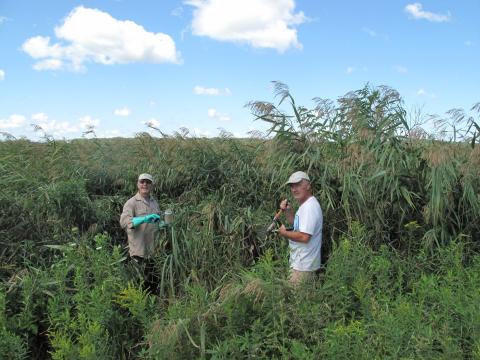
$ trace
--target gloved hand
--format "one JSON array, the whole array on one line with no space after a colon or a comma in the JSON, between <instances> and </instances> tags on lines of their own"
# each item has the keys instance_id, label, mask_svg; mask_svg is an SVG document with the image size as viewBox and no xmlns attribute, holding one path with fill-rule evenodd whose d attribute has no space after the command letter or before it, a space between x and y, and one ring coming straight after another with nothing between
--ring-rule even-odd
<instances>
[{"instance_id":1,"label":"gloved hand","mask_svg":"<svg viewBox=\"0 0 480 360\"><path fill-rule=\"evenodd\" d=\"M157 222L161 220L160 216L157 214L150 214L146 216L145 215L146 221L144 222L150 223Z\"/></svg>"},{"instance_id":2,"label":"gloved hand","mask_svg":"<svg viewBox=\"0 0 480 360\"><path fill-rule=\"evenodd\" d=\"M149 214L149 215L138 217L136 217L132 218L132 227L135 228L141 224L146 223L152 223L158 221L160 221L160 216L157 214Z\"/></svg>"}]
</instances>

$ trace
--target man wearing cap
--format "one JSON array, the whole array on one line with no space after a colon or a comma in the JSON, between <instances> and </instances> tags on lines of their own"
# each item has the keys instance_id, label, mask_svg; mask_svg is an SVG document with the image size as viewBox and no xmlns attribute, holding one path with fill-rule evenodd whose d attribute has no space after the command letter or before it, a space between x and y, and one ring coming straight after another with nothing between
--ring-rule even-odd
<instances>
[{"instance_id":1,"label":"man wearing cap","mask_svg":"<svg viewBox=\"0 0 480 360\"><path fill-rule=\"evenodd\" d=\"M323 219L322 210L318 201L312 194L312 190L309 176L305 172L297 171L291 175L286 184L290 186L291 191L293 198L299 202L299 207L294 215L289 203L286 199L280 203L280 207L283 211L288 222L294 226L292 231L287 230L284 225L280 225L278 233L289 240L290 254L290 283L296 285L311 278L315 271L320 268L321 256L322 235Z\"/></svg>"},{"instance_id":2,"label":"man wearing cap","mask_svg":"<svg viewBox=\"0 0 480 360\"><path fill-rule=\"evenodd\" d=\"M160 211L158 203L151 195L154 182L153 176L147 173L139 174L137 185L138 193L125 203L120 219L120 225L127 232L128 240L129 254L132 260L143 268L145 279L145 285L150 291L155 292L157 285L154 278L154 271L153 262L149 259L154 251L154 240L158 227L156 223L160 220Z\"/></svg>"}]
</instances>

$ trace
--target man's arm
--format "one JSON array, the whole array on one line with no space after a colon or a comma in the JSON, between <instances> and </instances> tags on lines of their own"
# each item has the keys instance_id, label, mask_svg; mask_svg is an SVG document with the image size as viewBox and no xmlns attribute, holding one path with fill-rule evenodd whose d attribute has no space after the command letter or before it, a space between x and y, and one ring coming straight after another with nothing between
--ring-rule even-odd
<instances>
[{"instance_id":1,"label":"man's arm","mask_svg":"<svg viewBox=\"0 0 480 360\"><path fill-rule=\"evenodd\" d=\"M309 234L297 231L290 231L286 230L285 226L281 225L278 231L278 233L282 236L287 238L295 242L303 243L307 243L310 241L311 235Z\"/></svg>"}]
</instances>

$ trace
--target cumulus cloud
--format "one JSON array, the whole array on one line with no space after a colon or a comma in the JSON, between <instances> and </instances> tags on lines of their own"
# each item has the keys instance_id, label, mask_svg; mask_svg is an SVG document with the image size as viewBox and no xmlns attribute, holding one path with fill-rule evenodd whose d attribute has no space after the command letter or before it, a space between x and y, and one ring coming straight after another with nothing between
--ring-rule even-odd
<instances>
[{"instance_id":1,"label":"cumulus cloud","mask_svg":"<svg viewBox=\"0 0 480 360\"><path fill-rule=\"evenodd\" d=\"M4 119L0 119L0 130L2 130L16 128L23 126L26 122L26 117L22 115L17 114L13 114L8 117L8 118Z\"/></svg>"},{"instance_id":2,"label":"cumulus cloud","mask_svg":"<svg viewBox=\"0 0 480 360\"><path fill-rule=\"evenodd\" d=\"M114 110L114 115L123 117L127 117L131 114L131 110L129 108L125 107L117 109Z\"/></svg>"},{"instance_id":3,"label":"cumulus cloud","mask_svg":"<svg viewBox=\"0 0 480 360\"><path fill-rule=\"evenodd\" d=\"M230 121L231 119L227 114L223 114L218 112L217 110L213 108L209 108L207 112L208 116L215 119L219 121L226 122Z\"/></svg>"},{"instance_id":4,"label":"cumulus cloud","mask_svg":"<svg viewBox=\"0 0 480 360\"><path fill-rule=\"evenodd\" d=\"M412 18L417 19L424 19L433 22L447 22L451 20L451 16L449 11L446 15L433 13L428 11L424 11L421 3L414 3L406 5L404 9Z\"/></svg>"},{"instance_id":5,"label":"cumulus cloud","mask_svg":"<svg viewBox=\"0 0 480 360\"><path fill-rule=\"evenodd\" d=\"M351 66L350 66L346 68L345 72L346 74L350 74L354 72L355 70L355 68Z\"/></svg>"},{"instance_id":6,"label":"cumulus cloud","mask_svg":"<svg viewBox=\"0 0 480 360\"><path fill-rule=\"evenodd\" d=\"M46 70L57 70L62 68L63 64L61 60L53 58L43 60L36 63L33 67L34 69L39 71Z\"/></svg>"},{"instance_id":7,"label":"cumulus cloud","mask_svg":"<svg viewBox=\"0 0 480 360\"><path fill-rule=\"evenodd\" d=\"M3 80L4 80L5 76L5 71L2 69L0 69L0 81Z\"/></svg>"},{"instance_id":8,"label":"cumulus cloud","mask_svg":"<svg viewBox=\"0 0 480 360\"><path fill-rule=\"evenodd\" d=\"M48 120L48 115L44 113L34 113L36 114L32 114L31 119L34 121L44 122Z\"/></svg>"},{"instance_id":9,"label":"cumulus cloud","mask_svg":"<svg viewBox=\"0 0 480 360\"><path fill-rule=\"evenodd\" d=\"M193 90L195 94L200 95L208 95L212 96L223 95L231 95L231 91L227 88L223 89L213 88L208 88L200 86L196 85Z\"/></svg>"},{"instance_id":10,"label":"cumulus cloud","mask_svg":"<svg viewBox=\"0 0 480 360\"><path fill-rule=\"evenodd\" d=\"M81 128L84 130L88 130L92 129L96 127L100 124L100 120L98 119L92 118L91 116L87 115L80 118L79 121L80 128Z\"/></svg>"},{"instance_id":11,"label":"cumulus cloud","mask_svg":"<svg viewBox=\"0 0 480 360\"><path fill-rule=\"evenodd\" d=\"M89 115L80 118L77 123L73 123L68 121L61 121L49 118L47 114L43 113L36 113L31 117L34 122L31 126L34 126L35 130L42 130L45 134L52 135L56 137L64 137L65 135L78 133L81 131L87 132L92 130L100 124L100 120L93 118Z\"/></svg>"},{"instance_id":12,"label":"cumulus cloud","mask_svg":"<svg viewBox=\"0 0 480 360\"><path fill-rule=\"evenodd\" d=\"M216 40L230 42L245 43L257 48L270 48L283 52L292 47L301 48L301 44L298 40L296 26L308 20L303 12L294 13L295 0L189 0L184 2L195 8L191 26L193 34L199 36L206 36Z\"/></svg>"},{"instance_id":13,"label":"cumulus cloud","mask_svg":"<svg viewBox=\"0 0 480 360\"><path fill-rule=\"evenodd\" d=\"M44 133L55 136L63 136L70 133L74 133L79 131L78 127L68 121L62 121L51 119L50 120L48 115L44 113L36 113L31 115L31 120L33 121L32 126L37 130L41 129Z\"/></svg>"},{"instance_id":14,"label":"cumulus cloud","mask_svg":"<svg viewBox=\"0 0 480 360\"><path fill-rule=\"evenodd\" d=\"M148 120L143 122L141 122L149 127L158 128L160 125L160 121L154 118L152 118Z\"/></svg>"},{"instance_id":15,"label":"cumulus cloud","mask_svg":"<svg viewBox=\"0 0 480 360\"><path fill-rule=\"evenodd\" d=\"M51 44L49 37L37 36L27 39L22 46L23 51L35 59L43 59L34 65L35 70L57 70L65 68L77 71L85 70L85 63L92 62L108 65L113 64L122 64L138 62L161 63L167 62L176 63L181 62L180 56L176 49L175 42L168 34L148 32L141 26L132 21L115 19L108 13L95 9L80 6L71 11L60 26L55 27L55 35L62 42Z\"/></svg>"}]
</instances>

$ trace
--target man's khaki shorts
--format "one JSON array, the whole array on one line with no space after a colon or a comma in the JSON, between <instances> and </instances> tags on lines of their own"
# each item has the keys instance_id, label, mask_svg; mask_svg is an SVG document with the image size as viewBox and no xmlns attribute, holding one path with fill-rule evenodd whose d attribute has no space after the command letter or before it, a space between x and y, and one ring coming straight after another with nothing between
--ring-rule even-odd
<instances>
[{"instance_id":1,"label":"man's khaki shorts","mask_svg":"<svg viewBox=\"0 0 480 360\"><path fill-rule=\"evenodd\" d=\"M308 271L301 271L293 269L290 269L290 273L289 282L293 285L298 285L302 283L312 281L314 277L315 273L316 272Z\"/></svg>"}]
</instances>

